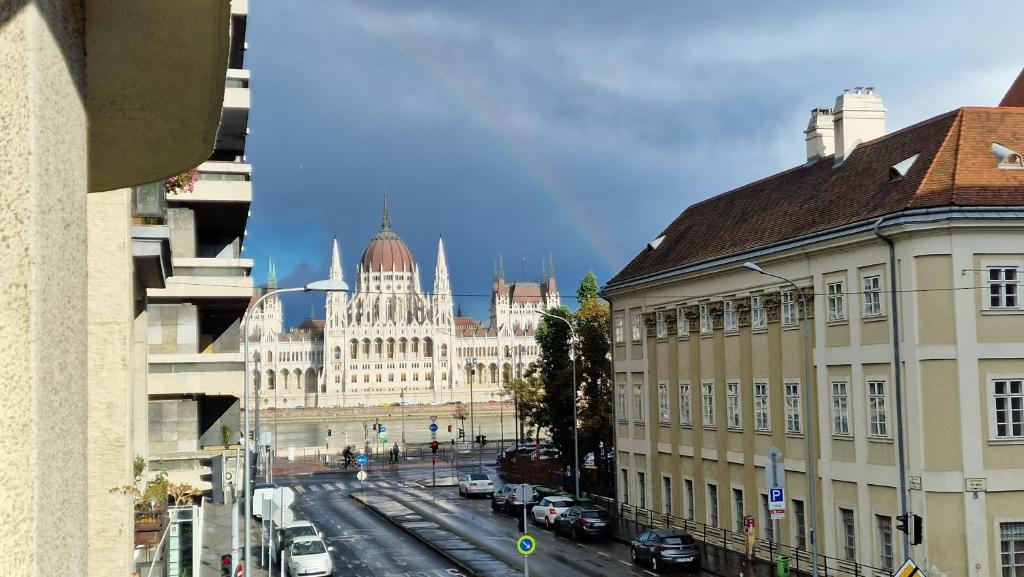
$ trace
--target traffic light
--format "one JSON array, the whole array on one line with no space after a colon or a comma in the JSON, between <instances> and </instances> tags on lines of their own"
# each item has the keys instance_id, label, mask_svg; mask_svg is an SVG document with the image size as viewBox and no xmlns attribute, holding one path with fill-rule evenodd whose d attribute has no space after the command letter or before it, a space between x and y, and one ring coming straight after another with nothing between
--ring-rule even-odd
<instances>
[{"instance_id":1,"label":"traffic light","mask_svg":"<svg viewBox=\"0 0 1024 577\"><path fill-rule=\"evenodd\" d=\"M486 436L481 435L480 437L480 441L481 447L482 447L486 446L487 442Z\"/></svg>"},{"instance_id":2,"label":"traffic light","mask_svg":"<svg viewBox=\"0 0 1024 577\"><path fill-rule=\"evenodd\" d=\"M331 437L332 436L332 432L331 428L328 428L327 431L327 437Z\"/></svg>"},{"instance_id":3,"label":"traffic light","mask_svg":"<svg viewBox=\"0 0 1024 577\"><path fill-rule=\"evenodd\" d=\"M912 515L912 522L911 545L917 545L923 542L923 518L918 515Z\"/></svg>"},{"instance_id":4,"label":"traffic light","mask_svg":"<svg viewBox=\"0 0 1024 577\"><path fill-rule=\"evenodd\" d=\"M432 453L435 454L438 452L439 444L436 440L435 440L430 443Z\"/></svg>"},{"instance_id":5,"label":"traffic light","mask_svg":"<svg viewBox=\"0 0 1024 577\"><path fill-rule=\"evenodd\" d=\"M460 439L464 439L465 437L465 435L464 428L459 428L458 432L458 436Z\"/></svg>"},{"instance_id":6,"label":"traffic light","mask_svg":"<svg viewBox=\"0 0 1024 577\"><path fill-rule=\"evenodd\" d=\"M452 426L453 425L449 424L447 426L447 431L450 432L452 431Z\"/></svg>"},{"instance_id":7,"label":"traffic light","mask_svg":"<svg viewBox=\"0 0 1024 577\"><path fill-rule=\"evenodd\" d=\"M898 531L905 533L909 533L908 526L908 515L898 515L897 518L898 523L896 527Z\"/></svg>"},{"instance_id":8,"label":"traffic light","mask_svg":"<svg viewBox=\"0 0 1024 577\"><path fill-rule=\"evenodd\" d=\"M379 430L378 429L378 425L379 424L375 423L372 425L372 429L375 431Z\"/></svg>"},{"instance_id":9,"label":"traffic light","mask_svg":"<svg viewBox=\"0 0 1024 577\"><path fill-rule=\"evenodd\" d=\"M210 467L210 473L200 473L200 480L210 482L212 486L211 502L222 504L226 503L224 482L225 460L223 453L213 456L199 459L201 467Z\"/></svg>"}]
</instances>

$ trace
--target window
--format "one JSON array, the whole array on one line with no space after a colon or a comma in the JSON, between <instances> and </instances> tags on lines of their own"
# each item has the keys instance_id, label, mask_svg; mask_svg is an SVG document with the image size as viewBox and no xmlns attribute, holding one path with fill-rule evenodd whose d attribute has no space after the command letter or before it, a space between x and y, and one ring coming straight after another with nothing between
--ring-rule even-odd
<instances>
[{"instance_id":1,"label":"window","mask_svg":"<svg viewBox=\"0 0 1024 577\"><path fill-rule=\"evenodd\" d=\"M702 303L699 307L700 315L700 333L703 335L713 333L713 328L712 321L708 305Z\"/></svg>"},{"instance_id":2,"label":"window","mask_svg":"<svg viewBox=\"0 0 1024 577\"><path fill-rule=\"evenodd\" d=\"M686 317L684 308L681 307L676 309L676 328L678 336L686 336L689 331L689 321Z\"/></svg>"},{"instance_id":3,"label":"window","mask_svg":"<svg viewBox=\"0 0 1024 577\"><path fill-rule=\"evenodd\" d=\"M728 332L734 332L739 330L738 317L733 301L729 300L723 302L724 310L724 330Z\"/></svg>"},{"instance_id":4,"label":"window","mask_svg":"<svg viewBox=\"0 0 1024 577\"><path fill-rule=\"evenodd\" d=\"M784 326L795 326L798 322L796 302L795 302L793 293L790 291L785 291L781 293L782 322Z\"/></svg>"},{"instance_id":5,"label":"window","mask_svg":"<svg viewBox=\"0 0 1024 577\"><path fill-rule=\"evenodd\" d=\"M638 506L641 509L646 509L646 497L645 476L645 472L637 471L637 481L638 485L637 489L637 493L639 501Z\"/></svg>"},{"instance_id":6,"label":"window","mask_svg":"<svg viewBox=\"0 0 1024 577\"><path fill-rule=\"evenodd\" d=\"M690 383L680 383L680 423L687 426L692 425L692 413Z\"/></svg>"},{"instance_id":7,"label":"window","mask_svg":"<svg viewBox=\"0 0 1024 577\"><path fill-rule=\"evenodd\" d=\"M774 541L774 523L771 517L768 496L762 494L760 497L764 531L763 532L764 539L770 542Z\"/></svg>"},{"instance_id":8,"label":"window","mask_svg":"<svg viewBox=\"0 0 1024 577\"><path fill-rule=\"evenodd\" d=\"M754 401L755 431L770 431L769 389L767 382L754 382Z\"/></svg>"},{"instance_id":9,"label":"window","mask_svg":"<svg viewBox=\"0 0 1024 577\"><path fill-rule=\"evenodd\" d=\"M1019 309L1019 280L1017 267L988 267L988 276L989 307L993 309Z\"/></svg>"},{"instance_id":10,"label":"window","mask_svg":"<svg viewBox=\"0 0 1024 577\"><path fill-rule=\"evenodd\" d=\"M667 337L667 324L664 312L656 312L656 334L657 338L663 338Z\"/></svg>"},{"instance_id":11,"label":"window","mask_svg":"<svg viewBox=\"0 0 1024 577\"><path fill-rule=\"evenodd\" d=\"M1024 523L1018 522L1011 523L1000 523L1000 553L1002 573L1002 577L1024 577Z\"/></svg>"},{"instance_id":12,"label":"window","mask_svg":"<svg viewBox=\"0 0 1024 577\"><path fill-rule=\"evenodd\" d=\"M891 573L894 569L892 525L892 521L891 517L884 515L875 515L879 544L879 559L881 568Z\"/></svg>"},{"instance_id":13,"label":"window","mask_svg":"<svg viewBox=\"0 0 1024 577\"><path fill-rule=\"evenodd\" d=\"M621 484L622 501L625 505L629 503L629 480L628 469L623 468L621 471Z\"/></svg>"},{"instance_id":14,"label":"window","mask_svg":"<svg viewBox=\"0 0 1024 577\"><path fill-rule=\"evenodd\" d=\"M624 421L627 417L627 413L625 391L625 385L619 384L617 388L616 396L617 418Z\"/></svg>"},{"instance_id":15,"label":"window","mask_svg":"<svg viewBox=\"0 0 1024 577\"><path fill-rule=\"evenodd\" d=\"M785 399L786 433L801 434L800 385L800 383L785 383Z\"/></svg>"},{"instance_id":16,"label":"window","mask_svg":"<svg viewBox=\"0 0 1024 577\"><path fill-rule=\"evenodd\" d=\"M880 275L871 275L863 277L863 315L866 317L882 316Z\"/></svg>"},{"instance_id":17,"label":"window","mask_svg":"<svg viewBox=\"0 0 1024 577\"><path fill-rule=\"evenodd\" d=\"M671 516L673 512L672 507L672 485L670 477L662 477L662 512L666 515Z\"/></svg>"},{"instance_id":18,"label":"window","mask_svg":"<svg viewBox=\"0 0 1024 577\"><path fill-rule=\"evenodd\" d=\"M833 433L839 435L850 435L849 412L848 385L846 381L834 381L831 383L832 401Z\"/></svg>"},{"instance_id":19,"label":"window","mask_svg":"<svg viewBox=\"0 0 1024 577\"><path fill-rule=\"evenodd\" d=\"M636 342L641 340L641 314L633 314L631 317L631 330L632 340Z\"/></svg>"},{"instance_id":20,"label":"window","mask_svg":"<svg viewBox=\"0 0 1024 577\"><path fill-rule=\"evenodd\" d=\"M1024 437L1024 380L1018 379L1011 380L997 380L993 381L995 417L995 432L997 438L1019 438Z\"/></svg>"},{"instance_id":21,"label":"window","mask_svg":"<svg viewBox=\"0 0 1024 577\"><path fill-rule=\"evenodd\" d=\"M868 384L869 435L873 437L888 437L886 394L886 383L882 380L870 380Z\"/></svg>"},{"instance_id":22,"label":"window","mask_svg":"<svg viewBox=\"0 0 1024 577\"><path fill-rule=\"evenodd\" d=\"M659 423L664 424L669 424L669 411L668 388L668 383L660 383L658 386L658 399L659 419Z\"/></svg>"},{"instance_id":23,"label":"window","mask_svg":"<svg viewBox=\"0 0 1024 577\"><path fill-rule=\"evenodd\" d=\"M751 296L751 321L752 329L762 329L766 328L767 322L766 312L764 307L763 296L759 295Z\"/></svg>"},{"instance_id":24,"label":"window","mask_svg":"<svg viewBox=\"0 0 1024 577\"><path fill-rule=\"evenodd\" d=\"M704 427L715 427L715 405L714 382L706 382L701 384L702 390L702 423Z\"/></svg>"},{"instance_id":25,"label":"window","mask_svg":"<svg viewBox=\"0 0 1024 577\"><path fill-rule=\"evenodd\" d=\"M717 486L709 483L707 486L708 495L707 512L707 523L712 527L719 527L718 500L718 495Z\"/></svg>"},{"instance_id":26,"label":"window","mask_svg":"<svg viewBox=\"0 0 1024 577\"><path fill-rule=\"evenodd\" d=\"M634 384L633 389L633 400L634 416L633 414L634 421L641 423L644 421L643 410L643 389L642 384Z\"/></svg>"},{"instance_id":27,"label":"window","mask_svg":"<svg viewBox=\"0 0 1024 577\"><path fill-rule=\"evenodd\" d=\"M742 489L732 488L733 502L734 531L738 533L742 533L745 531L744 522L744 494Z\"/></svg>"},{"instance_id":28,"label":"window","mask_svg":"<svg viewBox=\"0 0 1024 577\"><path fill-rule=\"evenodd\" d=\"M841 321L845 319L844 284L842 281L828 283L827 287L828 321Z\"/></svg>"},{"instance_id":29,"label":"window","mask_svg":"<svg viewBox=\"0 0 1024 577\"><path fill-rule=\"evenodd\" d=\"M694 494L694 485L692 480L686 479L684 481L684 488L685 510L686 519L690 520L694 520L695 515Z\"/></svg>"},{"instance_id":30,"label":"window","mask_svg":"<svg viewBox=\"0 0 1024 577\"><path fill-rule=\"evenodd\" d=\"M614 340L616 344L620 344L624 342L624 320L622 316L615 316L614 323Z\"/></svg>"},{"instance_id":31,"label":"window","mask_svg":"<svg viewBox=\"0 0 1024 577\"><path fill-rule=\"evenodd\" d=\"M856 561L856 536L854 522L854 513L851 509L840 508L840 513L842 526L843 538L842 546L845 559L849 561Z\"/></svg>"},{"instance_id":32,"label":"window","mask_svg":"<svg viewBox=\"0 0 1024 577\"><path fill-rule=\"evenodd\" d=\"M727 384L727 419L728 427L732 429L741 429L740 386L738 382L731 382Z\"/></svg>"},{"instance_id":33,"label":"window","mask_svg":"<svg viewBox=\"0 0 1024 577\"><path fill-rule=\"evenodd\" d=\"M795 538L796 547L802 550L806 550L806 527L804 511L804 501L792 499L794 520L794 529L796 533Z\"/></svg>"}]
</instances>

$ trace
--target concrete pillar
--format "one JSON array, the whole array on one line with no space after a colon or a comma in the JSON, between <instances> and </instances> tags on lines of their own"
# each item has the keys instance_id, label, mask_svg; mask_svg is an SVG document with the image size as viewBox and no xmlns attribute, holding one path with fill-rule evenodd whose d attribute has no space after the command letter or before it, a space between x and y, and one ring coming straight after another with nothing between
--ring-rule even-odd
<instances>
[{"instance_id":1,"label":"concrete pillar","mask_svg":"<svg viewBox=\"0 0 1024 577\"><path fill-rule=\"evenodd\" d=\"M3 573L10 576L82 575L86 566L87 501L86 496L86 200L87 180L84 90L83 7L79 1L14 0L0 3L0 158L0 346L7 359L0 377L0 438L5 443L0 455L0 484L4 489L4 503L0 510L0 550L4 551Z\"/></svg>"}]
</instances>

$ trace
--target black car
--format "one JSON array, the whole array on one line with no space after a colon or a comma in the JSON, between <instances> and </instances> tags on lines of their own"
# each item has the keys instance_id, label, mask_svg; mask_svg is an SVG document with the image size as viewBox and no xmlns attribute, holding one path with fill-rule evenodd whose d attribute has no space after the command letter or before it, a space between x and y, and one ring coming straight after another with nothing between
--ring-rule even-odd
<instances>
[{"instance_id":1,"label":"black car","mask_svg":"<svg viewBox=\"0 0 1024 577\"><path fill-rule=\"evenodd\" d=\"M528 512L532 507L536 505L539 500L537 491L531 485L513 484L506 495L503 509L506 514L517 516L521 516L523 511L524 502L520 497L519 488L525 487L525 506Z\"/></svg>"},{"instance_id":2,"label":"black car","mask_svg":"<svg viewBox=\"0 0 1024 577\"><path fill-rule=\"evenodd\" d=\"M492 511L506 510L506 502L508 495L514 491L516 485L507 485L507 484L494 491L491 495L491 507Z\"/></svg>"},{"instance_id":3,"label":"black car","mask_svg":"<svg viewBox=\"0 0 1024 577\"><path fill-rule=\"evenodd\" d=\"M614 526L606 510L596 507L589 506L585 507L575 506L570 508L555 518L554 530L556 535L570 535L574 541L580 541L586 538L606 538L611 536L614 530Z\"/></svg>"},{"instance_id":4,"label":"black car","mask_svg":"<svg viewBox=\"0 0 1024 577\"><path fill-rule=\"evenodd\" d=\"M653 571L676 568L684 568L692 570L699 570L701 566L701 556L700 549L693 537L686 533L679 531L667 529L652 529L641 533L638 537L631 542L631 557L634 563L648 563Z\"/></svg>"}]
</instances>

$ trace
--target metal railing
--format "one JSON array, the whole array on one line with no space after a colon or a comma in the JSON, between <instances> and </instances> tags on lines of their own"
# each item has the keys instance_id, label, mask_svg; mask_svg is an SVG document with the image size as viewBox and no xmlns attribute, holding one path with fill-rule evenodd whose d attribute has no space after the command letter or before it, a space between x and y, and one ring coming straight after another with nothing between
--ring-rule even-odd
<instances>
[{"instance_id":1,"label":"metal railing","mask_svg":"<svg viewBox=\"0 0 1024 577\"><path fill-rule=\"evenodd\" d=\"M689 519L664 514L595 496L594 501L608 509L622 531L619 536L633 535L649 528L669 528L683 530L707 546L744 554L746 547L746 538L744 533L712 526ZM779 556L788 556L791 570L810 574L811 553L804 549L785 544L779 545L772 541L756 538L754 546L754 557L765 562L772 562ZM854 561L818 554L819 574L823 577L890 577L892 570L876 567Z\"/></svg>"}]
</instances>

